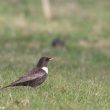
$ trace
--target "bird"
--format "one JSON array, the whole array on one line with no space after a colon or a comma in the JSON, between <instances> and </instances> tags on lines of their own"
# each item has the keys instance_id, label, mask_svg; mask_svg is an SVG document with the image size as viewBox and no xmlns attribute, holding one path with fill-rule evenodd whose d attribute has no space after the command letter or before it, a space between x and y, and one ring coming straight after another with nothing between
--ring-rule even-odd
<instances>
[{"instance_id":1,"label":"bird","mask_svg":"<svg viewBox=\"0 0 110 110\"><path fill-rule=\"evenodd\" d=\"M64 41L59 38L55 38L54 40L53 38L52 44L51 42L52 47L64 47L65 44Z\"/></svg>"},{"instance_id":2,"label":"bird","mask_svg":"<svg viewBox=\"0 0 110 110\"><path fill-rule=\"evenodd\" d=\"M47 66L49 61L53 59L54 58L46 57L41 57L37 64L36 66L35 64L35 66L31 71L24 75L25 76L20 77L16 80L10 84L1 88L0 89L1 90L6 88L9 87L24 86L36 87L42 84L46 79L48 75L48 67Z\"/></svg>"}]
</instances>

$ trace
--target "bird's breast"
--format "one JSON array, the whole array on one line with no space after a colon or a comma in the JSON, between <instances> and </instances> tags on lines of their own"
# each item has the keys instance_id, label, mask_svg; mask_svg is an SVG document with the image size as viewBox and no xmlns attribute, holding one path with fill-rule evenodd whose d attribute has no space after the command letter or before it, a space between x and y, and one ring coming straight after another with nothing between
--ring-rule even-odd
<instances>
[{"instance_id":1,"label":"bird's breast","mask_svg":"<svg viewBox=\"0 0 110 110\"><path fill-rule=\"evenodd\" d=\"M48 68L46 67L42 67L42 71L43 69L48 75Z\"/></svg>"}]
</instances>

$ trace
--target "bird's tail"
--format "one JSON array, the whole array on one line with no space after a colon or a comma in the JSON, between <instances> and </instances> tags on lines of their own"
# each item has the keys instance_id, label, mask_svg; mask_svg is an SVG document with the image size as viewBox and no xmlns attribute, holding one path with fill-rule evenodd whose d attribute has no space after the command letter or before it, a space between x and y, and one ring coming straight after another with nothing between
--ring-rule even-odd
<instances>
[{"instance_id":1,"label":"bird's tail","mask_svg":"<svg viewBox=\"0 0 110 110\"><path fill-rule=\"evenodd\" d=\"M0 87L0 91L6 88L11 86L12 85L9 85L5 86L1 88Z\"/></svg>"}]
</instances>

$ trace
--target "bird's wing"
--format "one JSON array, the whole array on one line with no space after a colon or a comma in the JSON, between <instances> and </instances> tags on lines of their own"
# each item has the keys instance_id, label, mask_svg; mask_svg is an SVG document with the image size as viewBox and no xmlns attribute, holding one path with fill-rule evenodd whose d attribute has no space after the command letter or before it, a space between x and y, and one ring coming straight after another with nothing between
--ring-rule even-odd
<instances>
[{"instance_id":1,"label":"bird's wing","mask_svg":"<svg viewBox=\"0 0 110 110\"><path fill-rule=\"evenodd\" d=\"M19 79L12 83L11 84L11 85L25 82L30 81L35 79L40 78L44 75L45 75L45 72L44 71L40 69L40 70L33 74L28 74L24 76L19 78Z\"/></svg>"}]
</instances>

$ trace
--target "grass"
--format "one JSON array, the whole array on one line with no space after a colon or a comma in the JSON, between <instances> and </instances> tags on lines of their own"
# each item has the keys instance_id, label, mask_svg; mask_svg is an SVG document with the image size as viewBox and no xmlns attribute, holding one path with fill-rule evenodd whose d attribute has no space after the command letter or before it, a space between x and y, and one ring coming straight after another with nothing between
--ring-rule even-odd
<instances>
[{"instance_id":1,"label":"grass","mask_svg":"<svg viewBox=\"0 0 110 110\"><path fill-rule=\"evenodd\" d=\"M0 110L36 110L34 109L41 110L92 110L109 110L110 108L110 69L110 25L109 27L110 21L110 0L78 0L76 4L76 8L74 9L67 5L68 3L72 4L72 1L68 2L62 0L61 6L56 7L59 2L58 0L51 3L53 7L53 13L55 18L50 21L45 19L40 6L40 2L33 0L25 0L23 1L11 0L8 2L4 0L0 0L0 64L0 86L6 85L20 76L26 73L37 63L38 59L42 56L52 56L56 59L49 63L49 74L47 79L45 83L39 87L34 89L25 87L27 88L22 87L18 88L8 88L0 92ZM59 37L66 42L66 46L63 48L51 48L51 42L55 37Z\"/></svg>"}]
</instances>

